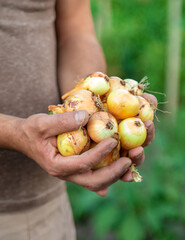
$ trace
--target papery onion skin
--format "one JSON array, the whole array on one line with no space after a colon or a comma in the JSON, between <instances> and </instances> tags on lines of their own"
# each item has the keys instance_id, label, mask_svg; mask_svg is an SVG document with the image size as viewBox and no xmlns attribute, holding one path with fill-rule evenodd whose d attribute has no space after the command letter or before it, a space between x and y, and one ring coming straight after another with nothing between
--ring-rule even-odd
<instances>
[{"instance_id":1,"label":"papery onion skin","mask_svg":"<svg viewBox=\"0 0 185 240\"><path fill-rule=\"evenodd\" d=\"M88 134L93 141L97 143L98 143L103 140L114 136L114 134L118 132L118 125L116 120L110 113L106 112L96 112L98 113L94 113L89 120L87 127Z\"/></svg>"},{"instance_id":2,"label":"papery onion skin","mask_svg":"<svg viewBox=\"0 0 185 240\"><path fill-rule=\"evenodd\" d=\"M90 139L88 135L87 136L87 132L84 128L80 128L79 130L68 132L61 134L57 136L57 145L58 149L62 156L67 156L78 155L88 150L90 146Z\"/></svg>"},{"instance_id":3,"label":"papery onion skin","mask_svg":"<svg viewBox=\"0 0 185 240\"><path fill-rule=\"evenodd\" d=\"M133 95L129 93L129 92L125 90L119 89L120 90L116 90L110 93L107 99L107 101L108 111L114 115L117 119L125 119L131 117L133 117L138 113L139 109L139 102L137 98Z\"/></svg>"},{"instance_id":4,"label":"papery onion skin","mask_svg":"<svg viewBox=\"0 0 185 240\"><path fill-rule=\"evenodd\" d=\"M144 142L146 138L147 134L147 132L144 123L138 118L130 118L123 120L119 125L119 130L121 145L124 149L129 150L136 147L141 146Z\"/></svg>"},{"instance_id":5,"label":"papery onion skin","mask_svg":"<svg viewBox=\"0 0 185 240\"><path fill-rule=\"evenodd\" d=\"M95 170L100 168L103 167L111 165L113 162L120 158L120 141L119 141L116 147L103 159L102 160L102 161L94 166L93 166L92 170ZM92 148L96 146L98 144L94 142L91 142L91 144L90 148Z\"/></svg>"},{"instance_id":6,"label":"papery onion skin","mask_svg":"<svg viewBox=\"0 0 185 240\"><path fill-rule=\"evenodd\" d=\"M151 120L151 122L154 118L154 109L151 107L149 102L144 98L140 96L137 96L137 98L139 101L140 107L137 115L135 116L139 118L143 121L143 122L149 120Z\"/></svg>"},{"instance_id":7,"label":"papery onion skin","mask_svg":"<svg viewBox=\"0 0 185 240\"><path fill-rule=\"evenodd\" d=\"M127 88L125 86L125 82L120 78L115 76L111 76L109 79L110 85L110 90L105 94L105 98L104 99L108 97L108 96L112 91L120 89L127 90Z\"/></svg>"},{"instance_id":8,"label":"papery onion skin","mask_svg":"<svg viewBox=\"0 0 185 240\"><path fill-rule=\"evenodd\" d=\"M87 90L80 90L73 93L73 94L66 98L66 99L64 103L65 111L67 112L81 110L85 110L91 115L99 110L100 107L101 109L101 104L102 104L101 100L91 92Z\"/></svg>"},{"instance_id":9,"label":"papery onion skin","mask_svg":"<svg viewBox=\"0 0 185 240\"><path fill-rule=\"evenodd\" d=\"M134 95L140 96L142 95L144 91L144 87L143 85L138 83L136 80L130 79L125 79L122 81L124 81L126 89L131 93Z\"/></svg>"},{"instance_id":10,"label":"papery onion skin","mask_svg":"<svg viewBox=\"0 0 185 240\"><path fill-rule=\"evenodd\" d=\"M59 105L55 106L57 105L49 105L48 107L49 115L51 115L60 113L64 113L65 111L64 105L57 104Z\"/></svg>"}]
</instances>

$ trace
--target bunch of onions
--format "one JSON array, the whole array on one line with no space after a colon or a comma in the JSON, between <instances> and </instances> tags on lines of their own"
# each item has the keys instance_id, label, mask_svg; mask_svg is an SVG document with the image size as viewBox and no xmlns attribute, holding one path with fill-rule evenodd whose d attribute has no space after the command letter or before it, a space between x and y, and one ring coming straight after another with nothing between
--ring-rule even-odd
<instances>
[{"instance_id":1,"label":"bunch of onions","mask_svg":"<svg viewBox=\"0 0 185 240\"><path fill-rule=\"evenodd\" d=\"M107 92L108 92L110 88L109 79L107 75L101 72L96 72L89 75L84 79L80 80L74 88L75 89L73 89L62 96L62 99L64 99L70 95L74 92L78 90L88 90L92 92L96 95L100 95L99 96L103 95Z\"/></svg>"},{"instance_id":2,"label":"bunch of onions","mask_svg":"<svg viewBox=\"0 0 185 240\"><path fill-rule=\"evenodd\" d=\"M88 135L87 136L87 132L84 128L80 128L80 129L75 131L63 133L57 136L57 143L58 149L61 154L61 155L65 156L78 155L88 150L90 146L90 139Z\"/></svg>"},{"instance_id":3,"label":"bunch of onions","mask_svg":"<svg viewBox=\"0 0 185 240\"><path fill-rule=\"evenodd\" d=\"M143 122L149 120L153 120L154 114L154 110L147 101L141 96L148 85L144 77L139 83L132 79L122 79L114 76L109 78L106 74L100 72L96 72L83 79L69 92L62 96L64 103L63 105L50 105L48 108L50 114L54 114L79 110L86 110L90 116L87 126L76 131L63 133L57 137L57 144L59 152L64 156L78 155L89 149L91 140L91 148L103 140L112 137L118 140L118 144L100 163L93 167L93 170L110 165L120 157L120 151L123 156L127 156L129 150L142 145L145 141L147 133L145 126ZM136 182L140 182L142 178L133 163L131 166L132 176Z\"/></svg>"}]
</instances>

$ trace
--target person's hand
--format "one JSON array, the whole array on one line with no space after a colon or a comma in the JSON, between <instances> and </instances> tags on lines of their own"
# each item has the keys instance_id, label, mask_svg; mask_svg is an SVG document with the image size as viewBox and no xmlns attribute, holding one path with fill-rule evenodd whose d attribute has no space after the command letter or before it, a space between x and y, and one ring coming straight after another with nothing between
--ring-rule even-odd
<instances>
[{"instance_id":1,"label":"person's hand","mask_svg":"<svg viewBox=\"0 0 185 240\"><path fill-rule=\"evenodd\" d=\"M63 180L70 181L79 185L102 196L106 196L109 186L121 178L131 165L131 159L124 157L120 158L111 165L94 171L90 169L97 164L116 146L117 142L115 139L111 138L105 140L95 146L95 147L80 155L76 155L68 157L64 157L58 152L57 145L57 135L62 133L79 129L80 126L84 126L88 121L89 117L86 111L80 111L76 112L72 112L53 115L39 114L33 115L28 118L21 121L20 126L21 136L19 140L19 150L29 157L34 160L48 173L53 176Z\"/></svg>"},{"instance_id":2,"label":"person's hand","mask_svg":"<svg viewBox=\"0 0 185 240\"><path fill-rule=\"evenodd\" d=\"M137 147L128 151L128 156L132 161L134 163L138 166L142 164L144 161L145 157L144 150L143 148L149 145L154 140L155 136L155 127L153 121L149 120L144 122L145 126L147 130L147 137L143 145L139 147ZM145 93L143 93L142 96L144 98L149 102L154 109L157 107L157 102L158 104L156 97L153 95ZM128 182L133 181L133 180L130 168L124 175L120 180Z\"/></svg>"}]
</instances>

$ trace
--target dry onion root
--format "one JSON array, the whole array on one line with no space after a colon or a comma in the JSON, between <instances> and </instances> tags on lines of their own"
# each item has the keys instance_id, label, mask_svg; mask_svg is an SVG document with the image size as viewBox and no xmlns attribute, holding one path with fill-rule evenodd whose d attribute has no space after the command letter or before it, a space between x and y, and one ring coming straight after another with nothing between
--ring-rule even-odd
<instances>
[{"instance_id":1,"label":"dry onion root","mask_svg":"<svg viewBox=\"0 0 185 240\"><path fill-rule=\"evenodd\" d=\"M147 80L149 78L145 77L138 83L136 80L130 79L124 79L123 82L124 80L124 85L127 90L134 95L141 96L145 89L147 89L147 88L149 84Z\"/></svg>"}]
</instances>

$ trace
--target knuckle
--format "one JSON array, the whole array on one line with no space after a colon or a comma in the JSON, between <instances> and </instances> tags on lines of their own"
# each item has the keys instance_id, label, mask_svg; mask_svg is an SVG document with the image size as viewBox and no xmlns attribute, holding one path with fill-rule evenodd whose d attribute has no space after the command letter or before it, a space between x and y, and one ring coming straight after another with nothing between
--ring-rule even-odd
<instances>
[{"instance_id":1,"label":"knuckle","mask_svg":"<svg viewBox=\"0 0 185 240\"><path fill-rule=\"evenodd\" d=\"M43 117L41 116L37 116L35 119L35 126L37 130L41 133L44 133L45 132L45 128L43 122Z\"/></svg>"}]
</instances>

